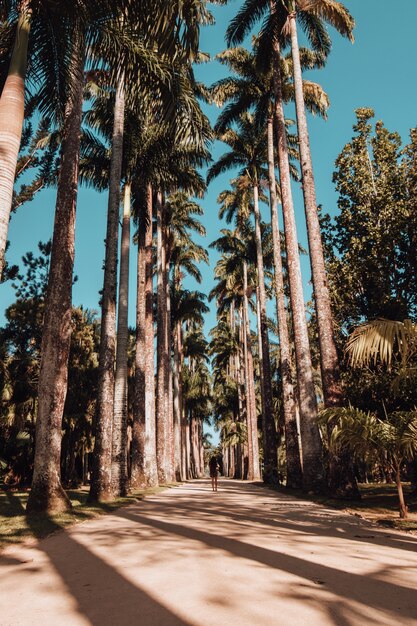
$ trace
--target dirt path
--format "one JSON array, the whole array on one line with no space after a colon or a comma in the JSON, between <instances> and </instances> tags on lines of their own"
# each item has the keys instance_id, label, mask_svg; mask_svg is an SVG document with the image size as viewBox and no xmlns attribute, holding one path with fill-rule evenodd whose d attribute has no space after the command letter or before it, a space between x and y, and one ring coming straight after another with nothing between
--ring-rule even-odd
<instances>
[{"instance_id":1,"label":"dirt path","mask_svg":"<svg viewBox=\"0 0 417 626\"><path fill-rule=\"evenodd\" d=\"M196 481L164 492L111 514L73 527L30 546L9 547L0 558L0 626L74 626L90 624L97 626L324 626L417 624L417 537L375 528L354 517L307 502L274 493L250 484L221 480L218 492L213 494L207 481Z\"/></svg>"}]
</instances>

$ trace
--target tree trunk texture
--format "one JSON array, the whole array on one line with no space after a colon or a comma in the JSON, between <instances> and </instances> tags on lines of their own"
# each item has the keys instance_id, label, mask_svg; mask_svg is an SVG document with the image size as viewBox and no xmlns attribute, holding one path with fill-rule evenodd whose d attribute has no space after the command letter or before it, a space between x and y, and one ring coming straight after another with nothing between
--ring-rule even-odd
<instances>
[{"instance_id":1,"label":"tree trunk texture","mask_svg":"<svg viewBox=\"0 0 417 626\"><path fill-rule=\"evenodd\" d=\"M153 285L153 239L152 226L153 214L152 189L149 185L147 196L147 227L145 235L145 257L146 261L145 274L145 391L145 413L146 425L145 429L146 433L145 450L145 472L148 486L153 487L158 485L158 474L157 465L156 448L155 375L154 342Z\"/></svg>"},{"instance_id":2,"label":"tree trunk texture","mask_svg":"<svg viewBox=\"0 0 417 626\"><path fill-rule=\"evenodd\" d=\"M96 416L95 425L95 440L89 501L105 501L111 499L111 477L112 433L114 398L114 373L116 350L116 309L118 238L120 194L120 186L123 152L125 98L124 89L124 75L122 74L119 80L116 92L110 171L104 273L103 289L101 307L101 321L98 384Z\"/></svg>"},{"instance_id":3,"label":"tree trunk texture","mask_svg":"<svg viewBox=\"0 0 417 626\"><path fill-rule=\"evenodd\" d=\"M400 466L398 465L395 472L395 478L397 489L399 500L399 506L400 518L405 519L408 517L408 508L405 501L404 497L402 484L401 479L401 473Z\"/></svg>"},{"instance_id":4,"label":"tree trunk texture","mask_svg":"<svg viewBox=\"0 0 417 626\"><path fill-rule=\"evenodd\" d=\"M280 53L278 42L274 42L274 76L275 114L277 125L277 143L282 205L286 247L291 307L293 322L300 416L302 451L303 486L305 490L322 491L324 486L324 476L322 458L322 446L317 421L317 401L315 392L303 293L299 253L291 185L285 121L283 108L281 76L279 63Z\"/></svg>"},{"instance_id":5,"label":"tree trunk texture","mask_svg":"<svg viewBox=\"0 0 417 626\"><path fill-rule=\"evenodd\" d=\"M203 436L204 433L203 428L203 422L201 421L199 425L199 445L200 467L200 474L202 478L204 475L204 457Z\"/></svg>"},{"instance_id":6,"label":"tree trunk texture","mask_svg":"<svg viewBox=\"0 0 417 626\"><path fill-rule=\"evenodd\" d=\"M181 444L181 468L182 480L185 480L189 478L189 455L187 446L189 439L187 435L187 421L184 409L181 383L179 384L178 393L178 402L179 414L181 437L180 436ZM182 331L182 325L178 321L177 328L177 336L176 336L178 356L178 371L179 383L181 380L181 375L183 363Z\"/></svg>"},{"instance_id":7,"label":"tree trunk texture","mask_svg":"<svg viewBox=\"0 0 417 626\"><path fill-rule=\"evenodd\" d=\"M167 295L166 279L166 233L162 194L158 191L157 204L157 329L157 404L156 437L158 476L160 485L171 482L170 436L168 404L168 372L169 364L167 326Z\"/></svg>"},{"instance_id":8,"label":"tree trunk texture","mask_svg":"<svg viewBox=\"0 0 417 626\"><path fill-rule=\"evenodd\" d=\"M291 13L290 18L291 39L296 110L303 192L306 218L313 287L317 317L320 348L322 381L325 406L339 406L343 399L340 382L338 357L334 337L333 320L326 274L322 241L316 198L315 186L303 92L302 75L300 60L295 16Z\"/></svg>"},{"instance_id":9,"label":"tree trunk texture","mask_svg":"<svg viewBox=\"0 0 417 626\"><path fill-rule=\"evenodd\" d=\"M302 73L300 59L295 14L290 14L290 23L296 110L303 189L309 248L314 297L317 319L320 350L320 358L324 403L326 407L339 406L343 403L343 394L340 379L339 361L334 336L334 329L330 295L328 287L320 226L317 207L315 185L303 91ZM344 451L339 457L331 453L329 459L329 488L332 494L358 498L359 492L354 472L352 461L348 452Z\"/></svg>"},{"instance_id":10,"label":"tree trunk texture","mask_svg":"<svg viewBox=\"0 0 417 626\"><path fill-rule=\"evenodd\" d=\"M147 487L147 481L145 461L146 457L146 389L145 382L146 360L146 336L145 331L146 309L146 229L151 227L141 222L139 225L138 238L137 277L136 329L135 370L134 397L133 408L134 412L132 432L131 475L130 484L132 489L141 489ZM147 191L147 202L152 204L152 191L149 185Z\"/></svg>"},{"instance_id":11,"label":"tree trunk texture","mask_svg":"<svg viewBox=\"0 0 417 626\"><path fill-rule=\"evenodd\" d=\"M245 261L243 267L243 313L245 329L246 346L247 362L248 390L250 410L250 418L251 438L253 454L253 480L259 480L261 476L259 458L258 423L258 416L256 408L255 379L255 375L253 367L252 342L250 330L248 296L248 269Z\"/></svg>"},{"instance_id":12,"label":"tree trunk texture","mask_svg":"<svg viewBox=\"0 0 417 626\"><path fill-rule=\"evenodd\" d=\"M250 327L248 301L248 294L247 265L244 261L243 268L243 278L244 286L243 309L244 325L246 348L247 372L247 391L249 402L249 407L248 414L250 417L251 440L253 460L252 473L248 472L251 480L260 480L261 476L260 469L259 449L256 402L255 383Z\"/></svg>"},{"instance_id":13,"label":"tree trunk texture","mask_svg":"<svg viewBox=\"0 0 417 626\"><path fill-rule=\"evenodd\" d=\"M259 207L258 190L258 186L254 185L253 190L254 202L255 230L257 265L257 270L259 293L260 325L262 349L260 355L260 364L263 376L264 407L263 414L263 435L264 457L264 469L263 476L264 482L271 484L278 484L277 448L277 436L273 411L272 386L267 322L265 282L264 273L261 230L261 220Z\"/></svg>"},{"instance_id":14,"label":"tree trunk texture","mask_svg":"<svg viewBox=\"0 0 417 626\"><path fill-rule=\"evenodd\" d=\"M174 459L175 481L181 481L185 475L183 468L182 455L182 428L181 419L180 396L180 365L179 342L180 324L178 321L175 326L173 340L173 352L174 356L173 361L173 419L174 441Z\"/></svg>"},{"instance_id":15,"label":"tree trunk texture","mask_svg":"<svg viewBox=\"0 0 417 626\"><path fill-rule=\"evenodd\" d=\"M36 429L36 443L33 480L27 506L27 512L36 511L57 512L71 508L71 504L61 485L60 477L61 433L64 405L67 391L69 350L70 350L72 306L72 290L74 255L75 221L78 184L78 175L84 79L84 66L85 44L83 35L79 32L74 41L74 85L66 107L62 138L60 171L59 175L54 228L43 327L41 357L38 391L39 405Z\"/></svg>"},{"instance_id":16,"label":"tree trunk texture","mask_svg":"<svg viewBox=\"0 0 417 626\"><path fill-rule=\"evenodd\" d=\"M127 390L128 374L127 370L128 350L128 312L129 276L130 236L131 198L131 182L127 181L124 188L124 200L120 256L120 271L118 309L117 336L116 363L114 401L114 410L112 436L111 488L113 497L125 496L127 491Z\"/></svg>"},{"instance_id":17,"label":"tree trunk texture","mask_svg":"<svg viewBox=\"0 0 417 626\"><path fill-rule=\"evenodd\" d=\"M168 423L168 450L169 472L170 482L175 481L175 452L174 429L173 398L173 371L172 354L173 342L172 331L171 308L171 297L169 275L169 270L170 262L167 254L164 279L166 291L166 319L167 367L167 389L165 394L166 412ZM168 240L166 235L165 240Z\"/></svg>"},{"instance_id":18,"label":"tree trunk texture","mask_svg":"<svg viewBox=\"0 0 417 626\"><path fill-rule=\"evenodd\" d=\"M0 281L1 283L5 262L5 253L11 208L13 197L13 191L16 168L20 146L24 116L24 100L28 45L31 22L31 13L29 0L26 0L21 4L14 45L8 73L0 98Z\"/></svg>"},{"instance_id":19,"label":"tree trunk texture","mask_svg":"<svg viewBox=\"0 0 417 626\"><path fill-rule=\"evenodd\" d=\"M281 242L278 221L277 199L275 173L273 134L273 114L268 117L267 125L268 141L268 165L270 200L273 246L274 270L274 284L279 335L282 385L286 458L286 487L291 488L302 488L302 474L295 409L296 405L292 375L292 365L291 352L284 292L284 283L281 253Z\"/></svg>"},{"instance_id":20,"label":"tree trunk texture","mask_svg":"<svg viewBox=\"0 0 417 626\"><path fill-rule=\"evenodd\" d=\"M186 478L189 479L194 477L193 475L191 453L191 430L189 418L186 414L184 414L185 428L185 445L186 467Z\"/></svg>"},{"instance_id":21,"label":"tree trunk texture","mask_svg":"<svg viewBox=\"0 0 417 626\"><path fill-rule=\"evenodd\" d=\"M253 431L252 422L253 422L250 391L250 384L248 368L248 356L246 332L245 306L243 303L242 308L241 335L240 339L243 356L241 360L241 379L244 391L246 415L247 445L247 471L246 476L249 480L253 480L254 470L253 441ZM244 293L246 293L245 288L244 284Z\"/></svg>"}]
</instances>

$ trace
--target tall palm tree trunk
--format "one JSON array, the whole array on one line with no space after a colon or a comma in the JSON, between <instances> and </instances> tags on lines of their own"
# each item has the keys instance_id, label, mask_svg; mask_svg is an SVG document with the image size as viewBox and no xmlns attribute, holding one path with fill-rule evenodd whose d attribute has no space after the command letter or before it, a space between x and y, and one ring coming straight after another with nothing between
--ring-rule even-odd
<instances>
[{"instance_id":1,"label":"tall palm tree trunk","mask_svg":"<svg viewBox=\"0 0 417 626\"><path fill-rule=\"evenodd\" d=\"M302 76L295 13L291 13L289 17L290 26L296 110L304 200L315 306L317 318L320 353L321 374L325 406L340 406L343 402L343 394L340 379L339 361L334 336L334 328L330 297L327 280L320 225L317 207L314 175L311 156L309 137L306 115L302 82ZM329 461L329 485L331 492L346 496L359 497L359 492L349 453L345 452L339 455L331 454Z\"/></svg>"},{"instance_id":2,"label":"tall palm tree trunk","mask_svg":"<svg viewBox=\"0 0 417 626\"><path fill-rule=\"evenodd\" d=\"M339 406L343 399L339 376L339 365L334 336L333 320L326 274L320 226L317 207L314 176L311 155L302 83L302 77L295 14L291 12L289 19L291 35L294 87L302 179L302 187L304 198L313 286L317 318L320 349L322 378L324 399L326 406Z\"/></svg>"},{"instance_id":3,"label":"tall palm tree trunk","mask_svg":"<svg viewBox=\"0 0 417 626\"><path fill-rule=\"evenodd\" d=\"M272 111L267 120L268 157L269 188L273 245L274 271L274 280L280 347L281 373L283 396L284 425L285 431L286 465L286 486L290 488L302 488L302 473L296 419L294 390L292 378L292 369L290 343L285 302L283 272L281 253L280 231L278 225L277 195L276 190L273 135L273 116Z\"/></svg>"},{"instance_id":4,"label":"tall palm tree trunk","mask_svg":"<svg viewBox=\"0 0 417 626\"><path fill-rule=\"evenodd\" d=\"M114 400L114 371L116 352L116 308L118 239L120 192L120 184L122 167L125 105L124 73L119 79L116 91L110 172L106 238L103 288L101 310L101 319L98 386L92 476L89 501L105 501L111 499L111 479L112 431Z\"/></svg>"},{"instance_id":5,"label":"tall palm tree trunk","mask_svg":"<svg viewBox=\"0 0 417 626\"><path fill-rule=\"evenodd\" d=\"M260 361L263 377L264 405L263 418L264 471L264 481L267 483L278 483L277 452L277 436L273 412L272 387L270 362L268 330L267 325L266 302L265 279L264 274L260 215L258 193L258 185L254 184L253 188L254 206L257 268L259 295L260 319L260 324L262 348L262 352L260 355Z\"/></svg>"},{"instance_id":6,"label":"tall palm tree trunk","mask_svg":"<svg viewBox=\"0 0 417 626\"><path fill-rule=\"evenodd\" d=\"M177 338L178 364L179 387L178 400L181 437L181 472L183 480L189 478L189 452L188 445L189 439L187 431L187 420L184 408L182 383L181 381L181 377L183 362L183 358L182 325L178 321L177 328Z\"/></svg>"},{"instance_id":7,"label":"tall palm tree trunk","mask_svg":"<svg viewBox=\"0 0 417 626\"><path fill-rule=\"evenodd\" d=\"M323 490L324 481L321 439L316 421L317 417L317 401L315 392L303 293L299 253L291 185L285 119L283 108L281 75L279 66L280 56L279 44L276 40L274 44L274 72L275 116L277 124L277 145L281 192L290 292L290 297L294 331L294 336L300 416L300 430L302 446L303 486L306 490Z\"/></svg>"},{"instance_id":8,"label":"tall palm tree trunk","mask_svg":"<svg viewBox=\"0 0 417 626\"><path fill-rule=\"evenodd\" d=\"M147 437L146 426L146 394L145 381L146 359L145 327L146 311L146 230L149 226L141 222L139 226L138 235L137 280L136 321L135 375L134 390L132 438L131 455L131 473L130 486L134 489L139 489L147 486L146 467L145 463L146 455L146 441ZM152 190L148 184L147 191L147 203L152 203Z\"/></svg>"},{"instance_id":9,"label":"tall palm tree trunk","mask_svg":"<svg viewBox=\"0 0 417 626\"><path fill-rule=\"evenodd\" d=\"M182 464L182 428L181 419L180 396L180 366L179 339L180 325L178 321L175 325L173 340L173 414L174 458L174 473L176 481L182 481L184 474Z\"/></svg>"},{"instance_id":10,"label":"tall palm tree trunk","mask_svg":"<svg viewBox=\"0 0 417 626\"><path fill-rule=\"evenodd\" d=\"M247 388L248 410L248 445L250 444L252 452L252 466L249 462L248 480L260 480L259 446L257 422L256 399L255 394L253 361L250 328L248 304L248 290L247 265L245 261L243 264L243 287L244 291L243 300L244 347L245 351L246 380Z\"/></svg>"},{"instance_id":11,"label":"tall palm tree trunk","mask_svg":"<svg viewBox=\"0 0 417 626\"><path fill-rule=\"evenodd\" d=\"M56 512L71 508L71 504L62 488L60 479L61 431L64 406L67 391L69 350L70 350L72 306L72 290L74 255L75 223L78 182L78 171L80 144L84 78L85 39L82 33L78 32L74 38L73 88L66 107L64 123L53 238L43 326L41 357L38 391L38 414L36 428L36 446L32 486L27 505L27 511L39 511Z\"/></svg>"},{"instance_id":12,"label":"tall palm tree trunk","mask_svg":"<svg viewBox=\"0 0 417 626\"><path fill-rule=\"evenodd\" d=\"M170 473L169 426L169 414L167 413L168 375L169 362L168 353L167 316L166 263L166 230L164 221L162 193L158 191L157 202L157 320L157 405L156 428L156 438L158 473L159 483L169 483L171 478Z\"/></svg>"},{"instance_id":13,"label":"tall palm tree trunk","mask_svg":"<svg viewBox=\"0 0 417 626\"><path fill-rule=\"evenodd\" d=\"M122 229L120 257L120 270L117 329L117 340L113 422L112 439L111 489L114 497L123 496L127 493L127 391L128 374L127 370L128 350L128 312L129 278L130 236L131 196L131 182L126 180L124 190L124 199Z\"/></svg>"},{"instance_id":14,"label":"tall palm tree trunk","mask_svg":"<svg viewBox=\"0 0 417 626\"><path fill-rule=\"evenodd\" d=\"M31 24L31 12L29 0L24 0L21 4L13 50L8 73L0 98L0 283L5 265L5 253L8 229L13 196L13 189L24 118L24 98L27 61L28 43Z\"/></svg>"},{"instance_id":15,"label":"tall palm tree trunk","mask_svg":"<svg viewBox=\"0 0 417 626\"><path fill-rule=\"evenodd\" d=\"M145 321L144 329L145 341L145 416L146 424L145 429L146 433L145 450L145 472L147 480L147 484L151 487L158 486L158 476L156 451L155 374L154 349L153 282L153 238L152 227L153 213L152 190L149 184L147 196L147 226L145 236Z\"/></svg>"},{"instance_id":16,"label":"tall palm tree trunk","mask_svg":"<svg viewBox=\"0 0 417 626\"><path fill-rule=\"evenodd\" d=\"M132 434L132 465L131 486L135 488L152 487L158 485L156 459L155 416L154 353L152 263L152 216L153 212L152 197L152 187L147 185L147 214L139 230L138 253L137 306L136 348L135 363L134 416Z\"/></svg>"},{"instance_id":17,"label":"tall palm tree trunk","mask_svg":"<svg viewBox=\"0 0 417 626\"><path fill-rule=\"evenodd\" d=\"M167 367L167 376L166 383L167 387L165 391L166 412L168 423L167 425L168 443L169 479L171 483L175 478L175 454L173 400L173 385L172 350L173 345L171 311L171 295L169 275L169 270L170 264L168 250L166 256L165 277L164 279L166 291L166 319ZM167 240L167 233L164 239Z\"/></svg>"},{"instance_id":18,"label":"tall palm tree trunk","mask_svg":"<svg viewBox=\"0 0 417 626\"><path fill-rule=\"evenodd\" d=\"M193 478L192 468L191 447L191 433L190 420L188 416L184 410L185 434L185 446L186 468L186 478L188 479Z\"/></svg>"}]
</instances>

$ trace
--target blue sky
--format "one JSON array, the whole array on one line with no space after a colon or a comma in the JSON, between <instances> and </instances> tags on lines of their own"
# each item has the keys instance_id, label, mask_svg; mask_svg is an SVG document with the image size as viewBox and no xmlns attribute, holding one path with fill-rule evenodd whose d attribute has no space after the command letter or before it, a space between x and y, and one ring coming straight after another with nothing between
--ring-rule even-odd
<instances>
[{"instance_id":1,"label":"blue sky","mask_svg":"<svg viewBox=\"0 0 417 626\"><path fill-rule=\"evenodd\" d=\"M333 32L333 47L327 65L323 70L309 73L309 78L320 82L329 95L331 103L327 122L310 116L309 125L318 201L333 216L337 210L337 199L332 182L335 158L352 135L355 108L366 106L375 109L376 119L382 119L389 130L397 130L406 143L410 127L417 125L417 83L415 79L417 4L416 0L398 0L394 3L378 0L346 0L345 4L356 20L355 39L354 46ZM76 232L76 253L75 272L80 280L74 285L73 298L74 304L98 310L98 293L102 286L102 269L106 220L107 195L81 188L79 192ZM9 231L10 247L8 255L9 262L19 264L24 253L35 249L39 240L45 241L51 237L56 193L51 189L41 192L34 201L20 208L12 219ZM216 26L202 29L200 48L214 56L225 48L224 34L230 19L234 16L242 4L241 0L231 0L226 7L215 6L212 10L216 18ZM220 177L210 185L207 195L201 203L205 210L204 222L208 237L202 242L205 247L218 236L219 229L225 226L218 221L216 199L220 191L227 187L232 174ZM198 78L209 84L225 75L225 69L214 60L196 69ZM299 240L306 248L306 237L301 192L294 188ZM14 299L14 293L9 284L0 285L0 323L4 321L3 311ZM203 283L200 289L208 294L213 285L212 272L217 257L210 251L211 267L203 269ZM134 324L135 250L132 255L131 269L130 324ZM308 256L302 262L306 298L310 296ZM215 107L205 108L213 123L218 112ZM207 317L207 330L216 323L213 310ZM221 155L225 147L214 145L213 159ZM286 117L294 117L293 109L287 108ZM264 216L267 220L268 208L264 207Z\"/></svg>"}]
</instances>

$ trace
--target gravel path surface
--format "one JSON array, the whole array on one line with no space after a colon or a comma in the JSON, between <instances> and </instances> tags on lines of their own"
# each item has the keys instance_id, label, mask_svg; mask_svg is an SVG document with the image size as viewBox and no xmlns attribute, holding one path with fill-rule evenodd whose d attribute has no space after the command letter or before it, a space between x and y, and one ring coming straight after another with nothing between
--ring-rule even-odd
<instances>
[{"instance_id":1,"label":"gravel path surface","mask_svg":"<svg viewBox=\"0 0 417 626\"><path fill-rule=\"evenodd\" d=\"M220 479L218 493L212 493L208 480L193 481L150 497L113 513L72 527L37 543L7 548L0 557L0 626L74 626L91 624L97 626L346 626L417 625L417 537L372 526L358 518L247 483Z\"/></svg>"}]
</instances>

